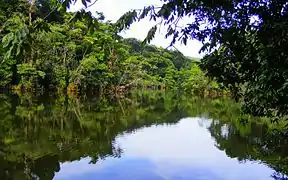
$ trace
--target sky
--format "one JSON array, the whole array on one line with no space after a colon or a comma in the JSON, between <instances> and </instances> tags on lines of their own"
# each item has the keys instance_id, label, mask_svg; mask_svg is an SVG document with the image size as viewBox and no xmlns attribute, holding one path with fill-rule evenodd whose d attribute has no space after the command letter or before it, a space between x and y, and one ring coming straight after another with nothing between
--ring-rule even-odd
<instances>
[{"instance_id":1,"label":"sky","mask_svg":"<svg viewBox=\"0 0 288 180\"><path fill-rule=\"evenodd\" d=\"M159 0L99 0L87 10L91 11L93 13L97 11L103 12L106 20L110 20L115 23L124 13L132 9L143 9L144 6L153 5L160 5L163 3ZM128 38L132 37L140 40L144 40L150 28L153 26L155 22L151 22L147 19L141 20L143 21L133 23L129 30L121 33L122 37ZM196 57L200 58L204 55L198 53L202 45L199 41L195 40L189 40L186 45L179 43L174 46L186 56ZM161 28L163 29L157 32L151 44L165 48L168 47L171 41L170 39L165 39L165 28ZM83 6L79 0L77 2L77 3L70 8L71 11L75 11L81 9ZM186 19L181 23L188 23L190 19Z\"/></svg>"}]
</instances>

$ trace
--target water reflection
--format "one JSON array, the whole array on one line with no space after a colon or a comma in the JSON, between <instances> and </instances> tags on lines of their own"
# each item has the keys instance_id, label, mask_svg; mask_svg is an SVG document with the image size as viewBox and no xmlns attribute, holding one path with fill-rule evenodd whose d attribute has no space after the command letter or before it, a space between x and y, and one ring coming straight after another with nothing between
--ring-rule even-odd
<instances>
[{"instance_id":1,"label":"water reflection","mask_svg":"<svg viewBox=\"0 0 288 180\"><path fill-rule=\"evenodd\" d=\"M284 141L267 136L267 126L250 123L245 125L237 122L238 110L235 104L226 99L217 99L213 100L179 96L173 93L149 92L138 92L125 99L111 99L104 97L83 97L79 98L44 96L38 97L32 96L0 95L0 179L7 179L56 179L271 179L273 174L274 179L284 179L287 172L287 147ZM221 121L209 120L209 117L213 119L221 119ZM197 118L183 118L188 116Z\"/></svg>"},{"instance_id":2,"label":"water reflection","mask_svg":"<svg viewBox=\"0 0 288 180\"><path fill-rule=\"evenodd\" d=\"M280 136L279 135L275 136L269 132L268 127L264 125L255 123L245 124L226 124L220 121L214 121L209 128L208 128L213 138L215 139L218 149L222 150L231 158L237 158L238 161L244 163L248 161L256 161L259 163L264 164L270 167L275 170L272 175L273 179L278 179L287 180L288 168L288 146L286 137Z\"/></svg>"},{"instance_id":3,"label":"water reflection","mask_svg":"<svg viewBox=\"0 0 288 180\"><path fill-rule=\"evenodd\" d=\"M124 151L120 159L110 159L103 161L92 168L90 164L88 168L82 167L84 170L91 169L84 173L81 171L75 171L85 160L79 162L68 164L62 164L63 171L56 175L56 179L82 179L96 177L102 179L111 179L111 177L116 177L120 179L206 179L236 179L268 179L273 171L268 168L261 165L248 162L244 164L240 164L236 159L231 159L222 151L215 148L214 143L207 129L199 127L199 122L204 120L195 118L185 118L175 125L167 126L154 126L140 130L132 134L127 134L117 137L116 142ZM64 170L70 168L70 173Z\"/></svg>"}]
</instances>

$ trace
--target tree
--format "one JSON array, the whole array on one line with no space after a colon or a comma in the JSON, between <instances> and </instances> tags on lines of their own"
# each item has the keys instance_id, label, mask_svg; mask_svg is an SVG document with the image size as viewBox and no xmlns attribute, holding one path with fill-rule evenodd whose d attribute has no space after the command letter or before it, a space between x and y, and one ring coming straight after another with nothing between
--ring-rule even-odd
<instances>
[{"instance_id":1,"label":"tree","mask_svg":"<svg viewBox=\"0 0 288 180\"><path fill-rule=\"evenodd\" d=\"M202 79L207 79L204 74L200 70L198 65L191 67L194 63L190 58L186 57L178 51L165 49L151 45L144 44L136 39L125 39L119 36L117 24L105 20L102 13L92 16L92 12L87 12L85 8L77 12L67 12L70 3L76 1L40 0L36 0L28 1L24 0L18 1L14 0L11 4L5 0L0 8L4 11L0 13L1 27L0 35L2 38L0 45L0 87L22 91L43 90L52 91L60 91L72 93L91 91L115 93L122 92L127 92L130 88L169 89L184 88L186 92L194 92L190 87L200 87L201 91L207 87L208 83L201 83ZM183 82L187 78L191 82L195 82L196 86L186 86ZM5 9L11 10L10 14ZM194 69L197 74L193 73Z\"/></svg>"},{"instance_id":2,"label":"tree","mask_svg":"<svg viewBox=\"0 0 288 180\"><path fill-rule=\"evenodd\" d=\"M149 6L140 11L135 10L127 12L118 20L119 30L127 28L134 22L142 19L148 16L157 23L149 32L145 41L149 42L154 36L157 28L163 24L167 26L167 30L166 37L172 37L171 45L180 40L184 44L190 39L195 39L204 43L201 51L206 51L207 55L202 61L202 68L208 71L209 76L216 77L219 82L223 82L237 93L240 86L245 85L244 98L245 105L244 111L255 115L282 116L288 115L288 100L287 87L288 71L287 51L285 48L288 44L288 28L287 24L288 20L288 6L287 1L281 0L269 0L265 1L251 0L216 0L212 1L200 0L164 0L163 5L159 7ZM191 21L182 27L179 22L183 19L188 17Z\"/></svg>"}]
</instances>

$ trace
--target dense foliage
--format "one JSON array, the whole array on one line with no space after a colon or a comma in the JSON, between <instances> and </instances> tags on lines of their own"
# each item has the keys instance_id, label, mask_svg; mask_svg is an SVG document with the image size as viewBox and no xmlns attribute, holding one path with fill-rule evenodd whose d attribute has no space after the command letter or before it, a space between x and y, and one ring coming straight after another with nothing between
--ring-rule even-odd
<instances>
[{"instance_id":1,"label":"dense foliage","mask_svg":"<svg viewBox=\"0 0 288 180\"><path fill-rule=\"evenodd\" d=\"M140 20L147 16L158 23L149 32L146 40L150 41L155 34L157 28L164 24L167 28L167 37L172 37L172 45L177 41L182 41L185 45L188 39L196 39L204 43L201 51L207 51L207 56L202 59L202 69L208 72L209 76L218 78L216 79L232 90L233 94L238 98L242 93L245 103L244 110L254 115L280 116L284 116L288 114L288 102L287 85L288 71L287 56L288 6L287 1L281 0L268 0L264 1L254 0L216 0L212 1L196 0L164 0L161 7L149 6L140 11L135 10L128 12L118 21L120 29L127 28L135 21ZM190 22L183 24L182 19L188 19Z\"/></svg>"},{"instance_id":2,"label":"dense foliage","mask_svg":"<svg viewBox=\"0 0 288 180\"><path fill-rule=\"evenodd\" d=\"M55 90L73 92L99 90L114 93L120 93L132 88L151 89L172 89L179 94L150 91L134 95L132 99L114 99L110 96L72 98L67 95L53 98L29 96L29 92L22 96L15 95L10 96L0 95L1 138L0 169L0 176L5 179L53 178L55 173L60 170L59 163L76 160L85 157L91 157L91 162L96 163L99 159L109 156L121 156L122 150L114 145L115 137L119 134L154 124L175 123L182 117L193 116L203 116L223 121L214 121L208 129L214 138L219 149L224 150L230 157L236 157L240 160L259 160L275 169L275 179L280 179L279 174L287 174L287 142L283 133L276 131L276 136L265 126L260 126L251 122L252 117L248 115L240 116L239 104L234 104L228 99L202 99L180 95L181 91L204 94L208 91L212 96L221 89L230 89L236 99L243 92L245 103L245 111L256 115L287 115L287 53L284 49L287 45L287 3L283 1L253 1L242 0L238 1L164 0L164 5L158 8L152 6L146 7L142 12L133 11L126 14L115 24L105 20L103 14L92 15L84 9L78 12L66 12L69 7L75 0L2 0L0 4L0 88L30 91L35 90ZM135 39L125 39L117 35L119 31L129 26L133 22L148 15L155 20L162 19L161 23L168 25L167 36L173 36L172 44L179 40L185 44L189 38L201 40L204 44L203 49L209 53L199 62L185 56L178 51L165 49L145 44ZM179 20L186 16L194 16L193 21L185 27L178 26ZM149 42L157 30L158 24L150 30L144 42ZM88 0L81 0L86 7L95 2ZM227 126L228 121L234 122ZM228 133L224 135L223 128Z\"/></svg>"},{"instance_id":3,"label":"dense foliage","mask_svg":"<svg viewBox=\"0 0 288 180\"><path fill-rule=\"evenodd\" d=\"M84 10L77 12L67 12L65 7L69 5L68 0L66 5L57 1L26 1L14 0L12 4L10 1L1 2L0 26L2 27L0 34L2 41L0 45L0 87L11 88L18 90L56 90L74 92L93 90L103 90L112 93L125 91L129 88L170 89L174 89L178 88L187 92L198 92L203 93L205 89L213 91L219 90L218 85L214 81L210 81L199 68L196 61L186 57L178 51L165 49L145 44L135 39L124 39L118 35L118 27L114 24L105 20L103 14L97 12L97 16L92 16L91 13Z\"/></svg>"}]
</instances>

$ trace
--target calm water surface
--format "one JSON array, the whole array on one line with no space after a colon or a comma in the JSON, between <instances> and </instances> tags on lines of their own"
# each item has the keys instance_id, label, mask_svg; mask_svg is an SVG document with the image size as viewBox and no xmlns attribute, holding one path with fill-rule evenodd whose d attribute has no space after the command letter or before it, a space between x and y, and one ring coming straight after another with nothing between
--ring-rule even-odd
<instances>
[{"instance_id":1,"label":"calm water surface","mask_svg":"<svg viewBox=\"0 0 288 180\"><path fill-rule=\"evenodd\" d=\"M270 175L274 172L268 167L256 162L248 161L244 163L240 163L237 159L228 157L225 152L220 150L215 147L215 142L207 129L211 121L199 118L186 118L174 125L163 125L140 129L133 133L128 133L117 137L115 145L121 148L123 151L121 158L113 158L109 157L94 165L89 164L91 158L84 158L79 161L66 163L61 164L61 171L55 175L55 179L139 179L195 179L228 180L232 179L236 180L251 179L270 179Z\"/></svg>"},{"instance_id":2,"label":"calm water surface","mask_svg":"<svg viewBox=\"0 0 288 180\"><path fill-rule=\"evenodd\" d=\"M114 179L125 180L129 179L174 180L183 179L192 180L248 180L285 179L287 171L287 146L285 142L268 135L267 127L261 124L251 123L241 123L232 119L237 119L237 108L231 101L223 99L208 99L180 97L173 94L153 93L139 93L128 99L86 98L80 98L45 96L36 97L0 95L1 144L0 165L1 179L103 179Z\"/></svg>"}]
</instances>

